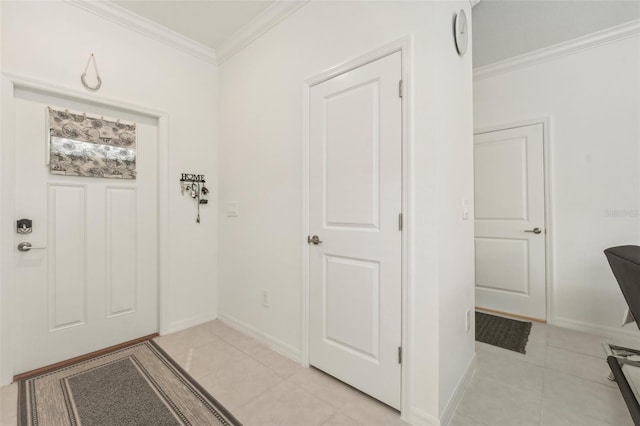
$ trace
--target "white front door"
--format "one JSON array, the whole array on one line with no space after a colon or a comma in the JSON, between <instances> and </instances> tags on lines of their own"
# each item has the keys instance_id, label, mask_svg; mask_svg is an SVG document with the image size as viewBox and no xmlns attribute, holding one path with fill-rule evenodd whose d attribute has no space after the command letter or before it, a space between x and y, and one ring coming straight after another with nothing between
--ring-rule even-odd
<instances>
[{"instance_id":1,"label":"white front door","mask_svg":"<svg viewBox=\"0 0 640 426\"><path fill-rule=\"evenodd\" d=\"M17 90L15 96L15 220L25 218L33 220L33 233L24 235L15 234L14 246L27 241L35 248L27 252L16 251L15 275L16 304L15 359L14 373L18 374L153 333L157 331L157 125L154 120L128 115L122 112L29 92ZM48 117L45 112L49 105L137 122L137 180L131 180L52 175L47 164Z\"/></svg>"},{"instance_id":2,"label":"white front door","mask_svg":"<svg viewBox=\"0 0 640 426\"><path fill-rule=\"evenodd\" d=\"M546 320L545 200L543 124L525 126L477 134L474 139L475 195L475 221L476 303L478 307L542 320Z\"/></svg>"},{"instance_id":3,"label":"white front door","mask_svg":"<svg viewBox=\"0 0 640 426\"><path fill-rule=\"evenodd\" d=\"M401 148L402 132L401 101L398 90L401 73L401 56L398 52L338 76L312 87L310 93L310 233L318 236L322 243L310 245L310 364L357 388L395 408L400 408L401 371L398 356L401 339L401 234L399 227L399 215L401 211Z\"/></svg>"}]
</instances>

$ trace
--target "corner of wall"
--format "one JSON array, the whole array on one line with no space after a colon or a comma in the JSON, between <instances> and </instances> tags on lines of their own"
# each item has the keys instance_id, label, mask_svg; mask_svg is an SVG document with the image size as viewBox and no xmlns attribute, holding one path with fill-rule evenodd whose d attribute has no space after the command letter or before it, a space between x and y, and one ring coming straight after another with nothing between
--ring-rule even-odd
<instances>
[{"instance_id":1,"label":"corner of wall","mask_svg":"<svg viewBox=\"0 0 640 426\"><path fill-rule=\"evenodd\" d=\"M301 354L299 349L295 348L280 340L256 328L229 315L221 314L219 316L219 320L233 328L256 339L270 348L275 351L299 364L301 363Z\"/></svg>"},{"instance_id":2,"label":"corner of wall","mask_svg":"<svg viewBox=\"0 0 640 426\"><path fill-rule=\"evenodd\" d=\"M464 373L456 385L454 390L442 413L440 420L440 425L444 426L448 426L462 397L467 386L475 373L477 366L477 355L475 351L464 372Z\"/></svg>"},{"instance_id":3,"label":"corner of wall","mask_svg":"<svg viewBox=\"0 0 640 426\"><path fill-rule=\"evenodd\" d=\"M437 426L441 426L441 422L438 418L433 416L425 411L419 408L415 407L411 407L409 414L405 416L403 416L403 420L407 422L412 425Z\"/></svg>"},{"instance_id":4,"label":"corner of wall","mask_svg":"<svg viewBox=\"0 0 640 426\"><path fill-rule=\"evenodd\" d=\"M173 333L211 321L217 319L218 317L217 311L213 311L208 313L202 314L172 322L167 328L166 332L162 333L164 335Z\"/></svg>"}]
</instances>

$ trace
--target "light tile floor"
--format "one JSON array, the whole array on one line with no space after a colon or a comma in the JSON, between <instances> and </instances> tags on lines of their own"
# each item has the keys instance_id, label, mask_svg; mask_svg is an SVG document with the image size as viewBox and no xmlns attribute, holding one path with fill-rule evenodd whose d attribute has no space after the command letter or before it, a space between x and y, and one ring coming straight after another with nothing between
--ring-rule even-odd
<instances>
[{"instance_id":1,"label":"light tile floor","mask_svg":"<svg viewBox=\"0 0 640 426\"><path fill-rule=\"evenodd\" d=\"M600 345L605 338L546 325L534 322L526 356L477 342L478 368L466 389L451 422L451 426L487 425L496 426L536 425L549 426L633 425L615 383L607 380L608 369ZM218 321L208 323L156 339L158 343L216 398L246 425L310 426L315 425L337 426L350 425L404 425L397 412L317 370L303 368L251 338ZM17 385L1 387L0 426L16 424ZM614 341L615 343L640 347L640 339L635 342Z\"/></svg>"},{"instance_id":2,"label":"light tile floor","mask_svg":"<svg viewBox=\"0 0 640 426\"><path fill-rule=\"evenodd\" d=\"M451 421L451 426L492 425L588 426L633 425L616 383L607 379L610 371L605 359L602 345L603 341L640 349L640 338L634 341L607 338L534 322L526 349L526 355L477 342L478 368L466 389Z\"/></svg>"}]
</instances>

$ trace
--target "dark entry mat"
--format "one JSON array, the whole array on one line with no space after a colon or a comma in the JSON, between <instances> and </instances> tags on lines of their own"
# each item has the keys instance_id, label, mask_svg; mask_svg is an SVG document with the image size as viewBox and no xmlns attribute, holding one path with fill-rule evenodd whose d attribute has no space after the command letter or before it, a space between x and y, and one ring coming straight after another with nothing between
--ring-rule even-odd
<instances>
[{"instance_id":1,"label":"dark entry mat","mask_svg":"<svg viewBox=\"0 0 640 426\"><path fill-rule=\"evenodd\" d=\"M501 317L480 312L476 312L475 315L476 322L475 327L475 340L495 346L525 354L525 349L531 329L532 323Z\"/></svg>"}]
</instances>

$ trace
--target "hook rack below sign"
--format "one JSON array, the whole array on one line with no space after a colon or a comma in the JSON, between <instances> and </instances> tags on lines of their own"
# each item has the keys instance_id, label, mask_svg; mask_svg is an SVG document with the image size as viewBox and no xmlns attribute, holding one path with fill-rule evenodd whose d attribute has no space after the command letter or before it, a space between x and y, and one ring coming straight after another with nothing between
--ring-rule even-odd
<instances>
[{"instance_id":1,"label":"hook rack below sign","mask_svg":"<svg viewBox=\"0 0 640 426\"><path fill-rule=\"evenodd\" d=\"M180 181L180 186L181 194L184 195L185 191L190 193L191 197L197 201L197 215L196 222L200 224L200 204L208 204L208 199L205 198L209 192L205 185L205 176L200 174L194 174L182 173Z\"/></svg>"}]
</instances>

